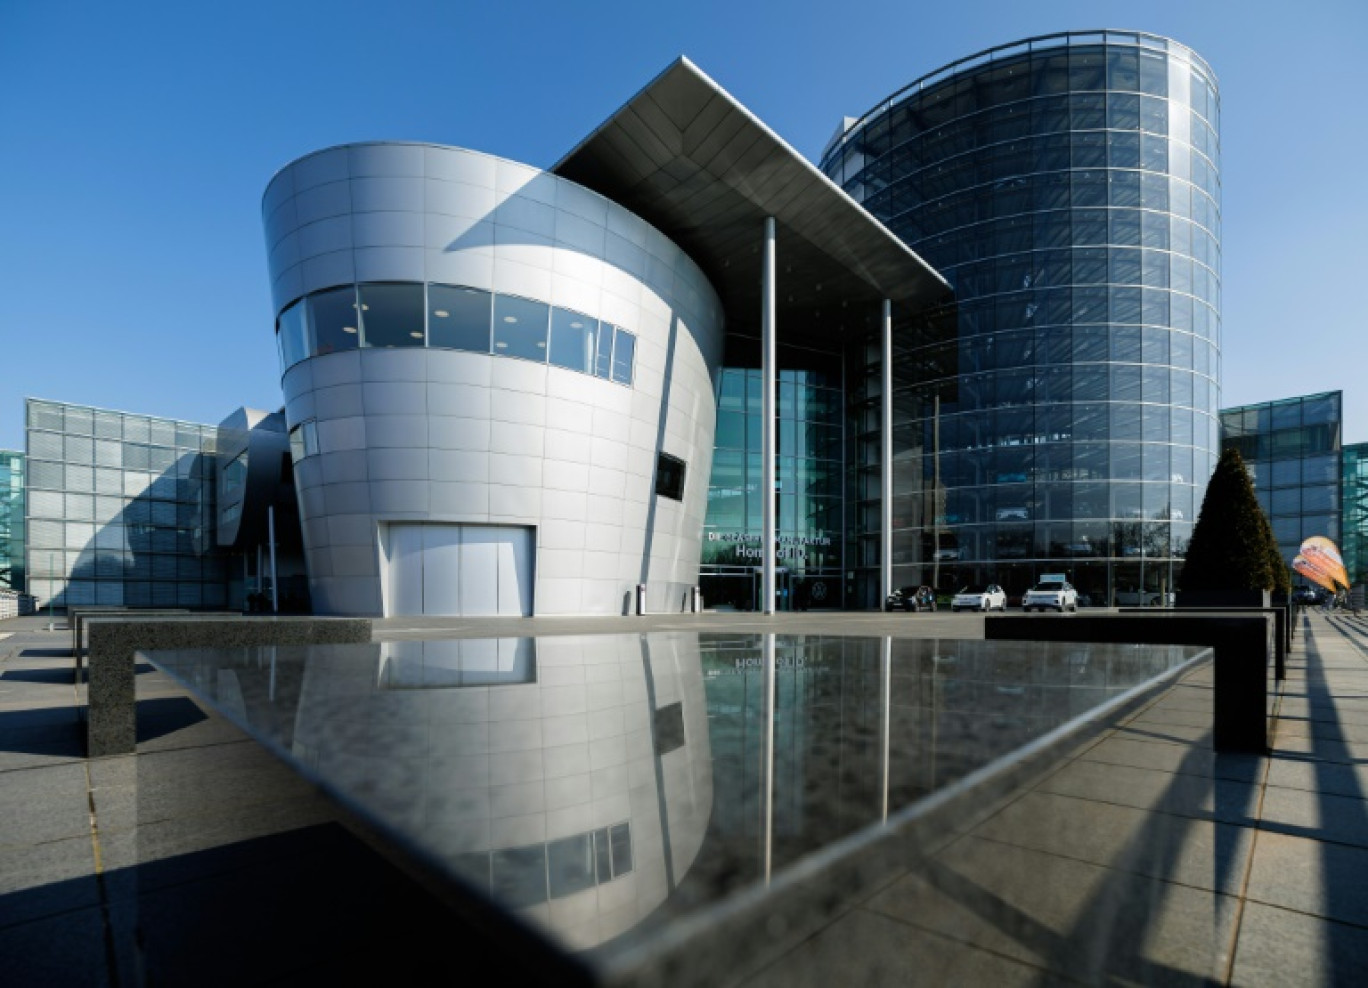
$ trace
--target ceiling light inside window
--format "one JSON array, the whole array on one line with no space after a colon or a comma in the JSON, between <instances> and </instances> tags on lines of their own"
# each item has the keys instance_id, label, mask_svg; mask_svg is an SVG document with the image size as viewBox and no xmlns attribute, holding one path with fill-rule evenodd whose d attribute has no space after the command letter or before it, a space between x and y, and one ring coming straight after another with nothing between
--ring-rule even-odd
<instances>
[{"instance_id":1,"label":"ceiling light inside window","mask_svg":"<svg viewBox=\"0 0 1368 988\"><path fill-rule=\"evenodd\" d=\"M449 312L446 310L437 309L439 310L434 310L434 315L440 318L445 318L449 316Z\"/></svg>"},{"instance_id":2,"label":"ceiling light inside window","mask_svg":"<svg viewBox=\"0 0 1368 988\"><path fill-rule=\"evenodd\" d=\"M424 335L421 331L413 331L409 334L412 338L419 339L423 339Z\"/></svg>"},{"instance_id":3,"label":"ceiling light inside window","mask_svg":"<svg viewBox=\"0 0 1368 988\"><path fill-rule=\"evenodd\" d=\"M357 328L352 326L345 326L341 328L344 333L355 334L358 332Z\"/></svg>"},{"instance_id":4,"label":"ceiling light inside window","mask_svg":"<svg viewBox=\"0 0 1368 988\"><path fill-rule=\"evenodd\" d=\"M512 324L518 322L517 317L511 315L507 315L502 318L505 323Z\"/></svg>"},{"instance_id":5,"label":"ceiling light inside window","mask_svg":"<svg viewBox=\"0 0 1368 988\"><path fill-rule=\"evenodd\" d=\"M578 321L570 323L570 327L575 329L579 329L583 328L583 324Z\"/></svg>"},{"instance_id":6,"label":"ceiling light inside window","mask_svg":"<svg viewBox=\"0 0 1368 988\"><path fill-rule=\"evenodd\" d=\"M505 342L500 341L495 343L495 347L500 349L507 348L508 344Z\"/></svg>"}]
</instances>

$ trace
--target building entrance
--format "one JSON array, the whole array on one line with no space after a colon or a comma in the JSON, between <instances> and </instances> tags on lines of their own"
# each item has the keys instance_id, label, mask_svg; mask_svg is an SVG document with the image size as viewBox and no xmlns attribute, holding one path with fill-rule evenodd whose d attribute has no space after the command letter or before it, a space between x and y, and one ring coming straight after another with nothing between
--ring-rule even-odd
<instances>
[{"instance_id":1,"label":"building entrance","mask_svg":"<svg viewBox=\"0 0 1368 988\"><path fill-rule=\"evenodd\" d=\"M774 607L776 611L793 611L793 582L792 575L786 567L775 567L775 591L776 597ZM757 566L752 575L752 599L758 604L754 609L762 609L758 606L763 599L763 569Z\"/></svg>"}]
</instances>

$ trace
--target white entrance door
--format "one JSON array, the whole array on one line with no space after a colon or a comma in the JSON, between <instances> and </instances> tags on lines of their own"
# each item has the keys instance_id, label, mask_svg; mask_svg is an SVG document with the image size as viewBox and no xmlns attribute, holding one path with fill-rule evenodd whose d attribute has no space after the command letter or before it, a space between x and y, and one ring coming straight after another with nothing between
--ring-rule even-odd
<instances>
[{"instance_id":1,"label":"white entrance door","mask_svg":"<svg viewBox=\"0 0 1368 988\"><path fill-rule=\"evenodd\" d=\"M429 524L430 525L400 526L418 528L422 531L423 551L422 558L423 580L423 614L460 614L461 584L459 577L461 566L461 526Z\"/></svg>"},{"instance_id":2,"label":"white entrance door","mask_svg":"<svg viewBox=\"0 0 1368 988\"><path fill-rule=\"evenodd\" d=\"M431 523L397 523L389 526L388 553L388 605L385 612L390 615L527 616L532 613L533 570L533 529L525 527Z\"/></svg>"},{"instance_id":3,"label":"white entrance door","mask_svg":"<svg viewBox=\"0 0 1368 988\"><path fill-rule=\"evenodd\" d=\"M423 526L413 525L393 525L390 530L388 565L388 583L389 605L386 612L396 615L424 614L423 576Z\"/></svg>"}]
</instances>

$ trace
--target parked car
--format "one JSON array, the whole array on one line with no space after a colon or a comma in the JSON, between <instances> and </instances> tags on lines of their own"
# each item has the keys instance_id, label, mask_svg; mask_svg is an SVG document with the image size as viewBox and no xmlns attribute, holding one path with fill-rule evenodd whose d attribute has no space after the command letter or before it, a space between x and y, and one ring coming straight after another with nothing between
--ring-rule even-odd
<instances>
[{"instance_id":1,"label":"parked car","mask_svg":"<svg viewBox=\"0 0 1368 988\"><path fill-rule=\"evenodd\" d=\"M952 599L951 606L953 612L968 609L986 612L996 610L1006 611L1007 593L997 584L965 586Z\"/></svg>"},{"instance_id":2,"label":"parked car","mask_svg":"<svg viewBox=\"0 0 1368 988\"><path fill-rule=\"evenodd\" d=\"M1325 592L1309 587L1297 588L1293 593L1292 602L1300 604L1315 605L1321 603Z\"/></svg>"},{"instance_id":3,"label":"parked car","mask_svg":"<svg viewBox=\"0 0 1368 988\"><path fill-rule=\"evenodd\" d=\"M1078 611L1078 597L1076 589L1069 582L1043 581L1034 586L1023 596L1022 605L1024 611L1053 609L1062 613L1066 611Z\"/></svg>"},{"instance_id":4,"label":"parked car","mask_svg":"<svg viewBox=\"0 0 1368 988\"><path fill-rule=\"evenodd\" d=\"M919 587L904 587L896 589L886 598L885 607L886 611L902 610L907 611L936 611L936 598L934 592L930 587L924 585Z\"/></svg>"}]
</instances>

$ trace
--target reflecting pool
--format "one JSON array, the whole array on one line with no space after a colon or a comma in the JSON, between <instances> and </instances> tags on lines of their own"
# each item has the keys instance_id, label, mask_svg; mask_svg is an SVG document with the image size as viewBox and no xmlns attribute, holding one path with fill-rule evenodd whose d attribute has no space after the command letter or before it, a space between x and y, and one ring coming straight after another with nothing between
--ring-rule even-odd
<instances>
[{"instance_id":1,"label":"reflecting pool","mask_svg":"<svg viewBox=\"0 0 1368 988\"><path fill-rule=\"evenodd\" d=\"M148 658L381 830L431 860L462 888L488 897L595 964L611 967L667 938L676 949L683 930L707 928L786 883L795 887L865 841L906 825L938 800L975 798L970 784L1002 772L1050 739L1206 653L1189 647L663 632L659 633L399 642L366 645L256 648L148 654Z\"/></svg>"}]
</instances>

